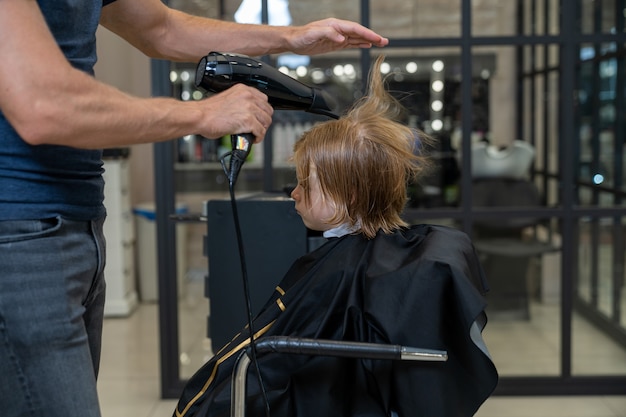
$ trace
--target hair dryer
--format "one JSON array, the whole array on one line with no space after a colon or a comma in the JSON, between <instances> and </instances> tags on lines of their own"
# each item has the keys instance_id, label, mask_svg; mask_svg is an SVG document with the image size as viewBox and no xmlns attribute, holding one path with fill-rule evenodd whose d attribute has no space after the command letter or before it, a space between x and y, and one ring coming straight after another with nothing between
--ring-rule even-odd
<instances>
[{"instance_id":1,"label":"hair dryer","mask_svg":"<svg viewBox=\"0 0 626 417\"><path fill-rule=\"evenodd\" d=\"M242 83L255 88L267 95L269 103L277 110L299 110L328 116L335 119L339 117L331 111L335 104L334 100L322 90L308 86L281 72L275 68L255 59L241 55L210 52L207 56L202 58L198 65L195 80L196 86L211 92L221 92L238 83Z\"/></svg>"},{"instance_id":2,"label":"hair dryer","mask_svg":"<svg viewBox=\"0 0 626 417\"><path fill-rule=\"evenodd\" d=\"M322 90L308 86L281 72L275 68L262 62L246 56L228 53L210 52L207 56L203 57L198 64L195 81L196 86L210 92L218 93L227 89L238 83L242 83L255 88L267 95L269 104L278 110L299 110L316 114L325 115L335 119L339 117L331 110L335 105L334 100ZM230 154L230 168L228 174L230 181L234 182L242 165L249 153L254 139L251 134L246 133L231 135L233 150Z\"/></svg>"}]
</instances>

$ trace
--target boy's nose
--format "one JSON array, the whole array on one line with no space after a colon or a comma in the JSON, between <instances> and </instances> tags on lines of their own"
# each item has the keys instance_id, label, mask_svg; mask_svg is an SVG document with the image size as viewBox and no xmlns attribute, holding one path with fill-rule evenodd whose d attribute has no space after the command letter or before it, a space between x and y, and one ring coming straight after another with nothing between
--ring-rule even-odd
<instances>
[{"instance_id":1,"label":"boy's nose","mask_svg":"<svg viewBox=\"0 0 626 417\"><path fill-rule=\"evenodd\" d=\"M292 190L292 191L290 195L292 199L297 200L299 196L299 191L298 193L299 187L299 185Z\"/></svg>"}]
</instances>

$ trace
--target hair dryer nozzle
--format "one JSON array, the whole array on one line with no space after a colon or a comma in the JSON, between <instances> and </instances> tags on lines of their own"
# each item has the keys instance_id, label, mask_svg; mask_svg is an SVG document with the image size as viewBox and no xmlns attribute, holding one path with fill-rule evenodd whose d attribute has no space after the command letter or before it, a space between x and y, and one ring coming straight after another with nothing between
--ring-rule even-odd
<instances>
[{"instance_id":1,"label":"hair dryer nozzle","mask_svg":"<svg viewBox=\"0 0 626 417\"><path fill-rule=\"evenodd\" d=\"M333 111L337 106L335 99L329 94L326 91L312 87L314 96L313 97L313 101L309 110L306 111L313 113L324 115L335 119L339 119L339 115L338 115Z\"/></svg>"}]
</instances>

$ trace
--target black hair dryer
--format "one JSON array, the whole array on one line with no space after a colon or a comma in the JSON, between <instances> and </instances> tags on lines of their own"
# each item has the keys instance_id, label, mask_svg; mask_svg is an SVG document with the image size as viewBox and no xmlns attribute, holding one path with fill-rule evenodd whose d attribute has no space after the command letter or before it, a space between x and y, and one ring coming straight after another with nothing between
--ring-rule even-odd
<instances>
[{"instance_id":1,"label":"black hair dryer","mask_svg":"<svg viewBox=\"0 0 626 417\"><path fill-rule=\"evenodd\" d=\"M326 116L337 119L338 117L332 110L335 106L334 100L322 90L308 86L281 72L275 68L265 63L243 55L215 52L210 52L207 56L203 57L198 64L195 81L196 86L210 92L218 93L227 89L238 83L242 83L255 88L267 95L269 104L276 110L298 110ZM239 171L250 151L254 139L252 135L248 133L231 135L232 151L230 155L230 168L227 173L229 179L234 183Z\"/></svg>"}]
</instances>

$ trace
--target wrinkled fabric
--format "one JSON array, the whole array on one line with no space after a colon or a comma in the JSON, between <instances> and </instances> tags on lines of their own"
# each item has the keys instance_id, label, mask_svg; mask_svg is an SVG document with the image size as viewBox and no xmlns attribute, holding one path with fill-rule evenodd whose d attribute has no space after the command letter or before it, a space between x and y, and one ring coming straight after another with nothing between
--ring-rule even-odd
<instances>
[{"instance_id":1,"label":"wrinkled fabric","mask_svg":"<svg viewBox=\"0 0 626 417\"><path fill-rule=\"evenodd\" d=\"M30 145L23 140L0 110L0 220L27 220L63 217L67 219L91 221L104 217L106 213L103 203L104 197L102 150L82 149L57 145ZM103 4L101 0L37 0L38 4L53 37L69 63L75 68L93 76L97 59L96 34Z\"/></svg>"},{"instance_id":2,"label":"wrinkled fabric","mask_svg":"<svg viewBox=\"0 0 626 417\"><path fill-rule=\"evenodd\" d=\"M254 320L253 325L257 337L275 335L392 344L428 349L447 350L448 362L427 362L354 359L284 354L260 355L258 361L270 406L271 416L311 417L354 416L432 416L443 417L472 416L494 390L498 379L497 372L479 336L486 322L484 293L487 289L485 278L469 238L462 232L441 226L419 225L388 235L380 234L370 241L359 235L348 235L330 240L318 249L294 262L271 298ZM179 417L213 417L229 415L231 374L238 352L249 342L247 329L243 329L188 381L173 415ZM256 376L251 365L248 376L246 415L265 416L265 411Z\"/></svg>"}]
</instances>

